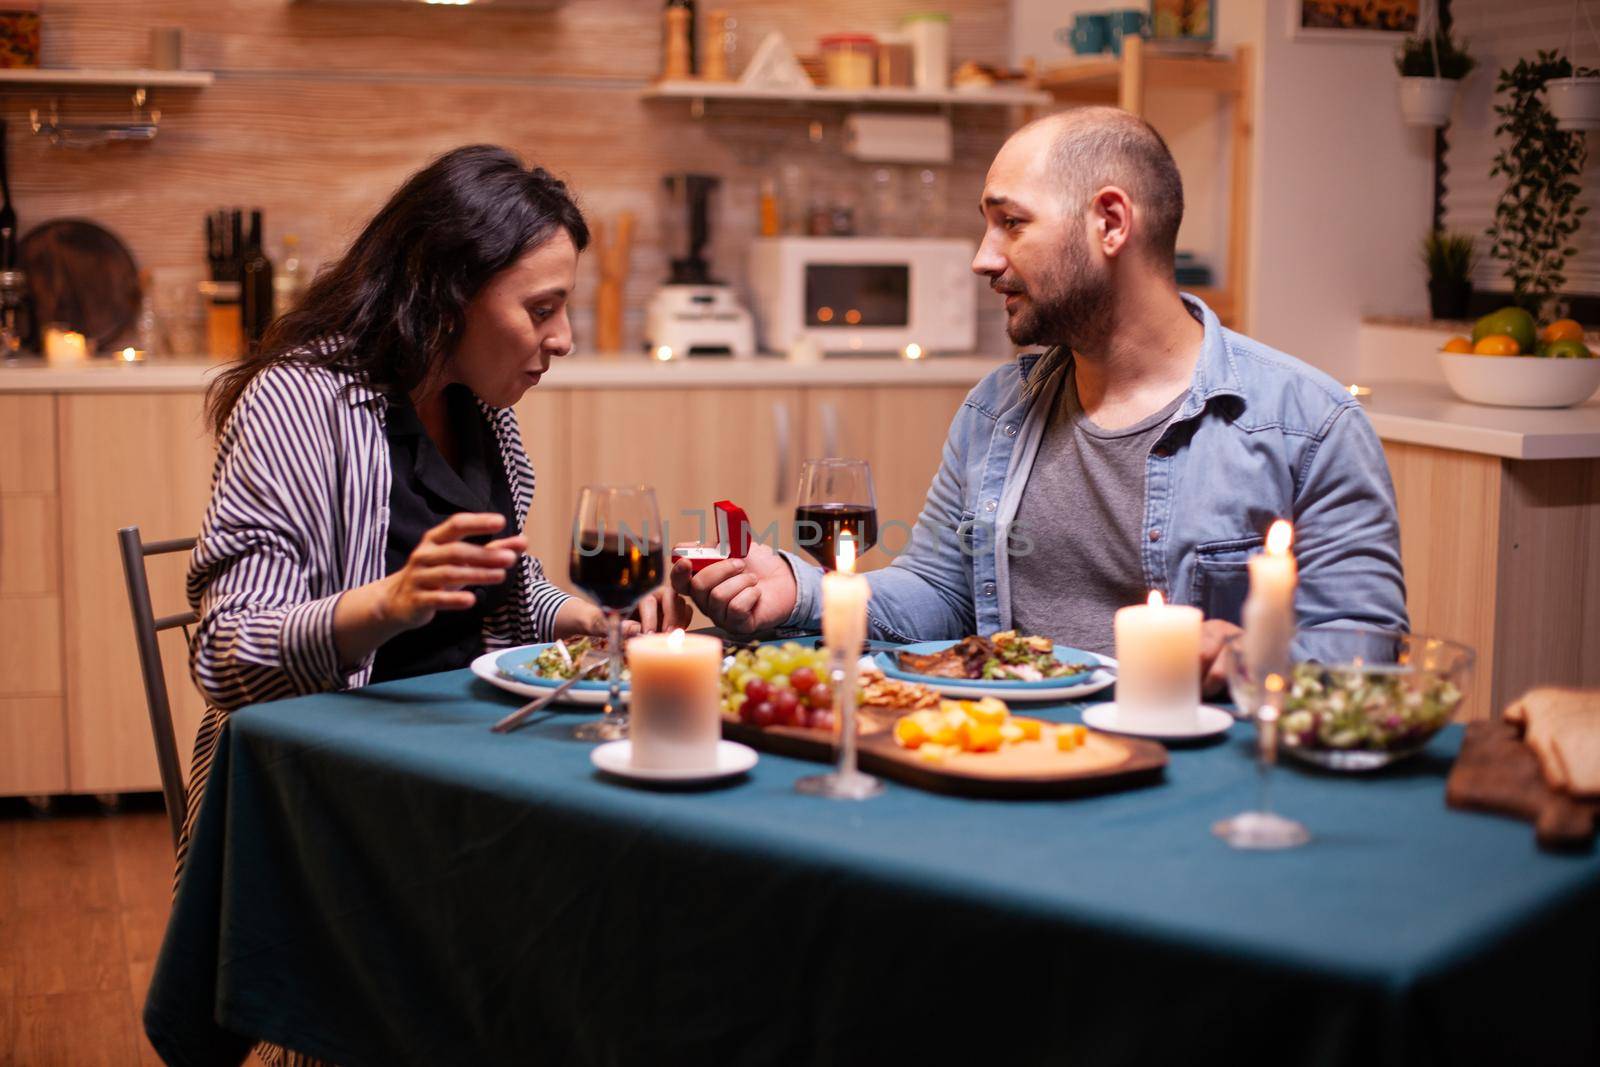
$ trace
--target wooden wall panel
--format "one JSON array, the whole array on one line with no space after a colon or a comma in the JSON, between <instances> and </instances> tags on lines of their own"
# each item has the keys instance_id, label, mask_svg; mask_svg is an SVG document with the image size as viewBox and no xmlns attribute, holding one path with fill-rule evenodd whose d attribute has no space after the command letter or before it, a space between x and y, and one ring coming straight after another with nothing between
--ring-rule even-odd
<instances>
[{"instance_id":1,"label":"wooden wall panel","mask_svg":"<svg viewBox=\"0 0 1600 1067\"><path fill-rule=\"evenodd\" d=\"M67 791L67 778L63 701L60 696L34 696L30 697L0 697L0 796L19 795L50 795Z\"/></svg>"},{"instance_id":2,"label":"wooden wall panel","mask_svg":"<svg viewBox=\"0 0 1600 1067\"><path fill-rule=\"evenodd\" d=\"M55 450L55 397L47 394L0 394L0 493L56 493L57 468Z\"/></svg>"},{"instance_id":3,"label":"wooden wall panel","mask_svg":"<svg viewBox=\"0 0 1600 1067\"><path fill-rule=\"evenodd\" d=\"M573 0L554 12L335 7L264 0L159 0L132 6L118 0L52 0L45 13L47 65L137 65L144 61L149 27L184 26L186 64L219 72L210 89L158 92L163 128L156 142L75 152L52 148L27 132L27 108L45 101L39 90L7 88L0 98L11 132L11 182L23 231L53 216L89 216L119 234L156 277L159 307L182 318L199 310L190 295L203 270L203 215L220 205L262 206L273 257L285 232L297 234L310 262L333 258L403 178L448 148L481 141L504 144L571 181L591 214L633 210L642 216L626 296L628 348L638 344L644 303L664 273L656 195L661 174L691 168L724 176L714 259L719 274L738 282L744 275L744 248L755 231L758 183L781 162L798 161L813 179L864 190L871 169L843 158L838 139L843 109L826 110L824 144L813 147L806 135L810 112L765 110L700 121L680 102L643 102L636 93L656 73L657 0ZM886 0L797 4L754 0L725 4L739 20L742 57L772 28L805 48L821 33L847 27L882 32L919 4ZM976 202L988 163L1017 117L1001 109L956 109L956 164L939 169L947 190L947 232L976 238ZM952 13L959 58L1004 59L1010 5L986 0L955 0L942 6ZM126 110L120 90L63 98L65 113L116 116ZM575 316L581 342L590 335L593 264L584 264ZM999 309L986 306L983 337L998 337ZM187 349L200 342L191 323Z\"/></svg>"},{"instance_id":4,"label":"wooden wall panel","mask_svg":"<svg viewBox=\"0 0 1600 1067\"><path fill-rule=\"evenodd\" d=\"M208 499L214 450L202 424L200 394L74 394L60 399L60 450L63 475L62 508L70 781L73 792L111 792L156 789L159 782L115 532L121 526L137 524L150 541L197 535ZM180 631L170 631L159 636L181 763L186 770L204 701L189 678L186 649ZM154 609L158 615L184 610L185 553L152 558L147 567Z\"/></svg>"},{"instance_id":5,"label":"wooden wall panel","mask_svg":"<svg viewBox=\"0 0 1600 1067\"><path fill-rule=\"evenodd\" d=\"M1531 686L1541 684L1600 686L1600 632L1584 623L1584 613L1600 603L1600 460L1566 460L1529 462L1506 461L1501 542L1498 569L1500 591L1496 624L1497 669L1491 699L1500 709Z\"/></svg>"},{"instance_id":6,"label":"wooden wall panel","mask_svg":"<svg viewBox=\"0 0 1600 1067\"><path fill-rule=\"evenodd\" d=\"M1396 489L1410 620L1413 630L1462 641L1476 649L1479 666L1460 718L1483 718L1490 712L1497 603L1498 529L1501 489L1501 461L1495 457L1385 441L1384 447Z\"/></svg>"}]
</instances>

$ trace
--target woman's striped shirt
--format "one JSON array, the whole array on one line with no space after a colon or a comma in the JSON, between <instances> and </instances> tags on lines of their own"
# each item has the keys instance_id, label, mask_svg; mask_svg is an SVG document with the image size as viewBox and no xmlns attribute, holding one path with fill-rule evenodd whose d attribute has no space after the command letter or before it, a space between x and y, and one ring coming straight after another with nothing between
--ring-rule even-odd
<instances>
[{"instance_id":1,"label":"woman's striped shirt","mask_svg":"<svg viewBox=\"0 0 1600 1067\"><path fill-rule=\"evenodd\" d=\"M189 566L186 592L200 620L190 650L191 674L209 704L195 746L188 800L193 821L225 712L241 705L363 685L371 674L372 655L348 670L340 664L333 631L334 606L344 592L384 577L391 471L385 427L386 398L344 371L290 361L263 369L243 392L222 433L213 474L211 498ZM539 560L525 555L511 576L518 588L483 624L483 645L491 649L550 639L557 611L570 595L546 581ZM525 526L536 483L513 411L485 406L509 481L519 528Z\"/></svg>"}]
</instances>

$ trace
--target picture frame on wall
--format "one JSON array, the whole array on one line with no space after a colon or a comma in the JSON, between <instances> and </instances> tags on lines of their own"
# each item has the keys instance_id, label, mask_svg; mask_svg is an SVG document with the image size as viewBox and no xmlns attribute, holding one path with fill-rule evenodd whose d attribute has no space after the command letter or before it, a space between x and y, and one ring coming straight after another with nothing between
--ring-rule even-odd
<instances>
[{"instance_id":1,"label":"picture frame on wall","mask_svg":"<svg viewBox=\"0 0 1600 1067\"><path fill-rule=\"evenodd\" d=\"M1293 0L1288 6L1291 36L1296 39L1395 42L1416 31L1420 14L1421 0Z\"/></svg>"},{"instance_id":2,"label":"picture frame on wall","mask_svg":"<svg viewBox=\"0 0 1600 1067\"><path fill-rule=\"evenodd\" d=\"M1218 0L1150 0L1148 37L1155 51L1174 53L1202 53L1212 50L1215 42L1216 11Z\"/></svg>"}]
</instances>

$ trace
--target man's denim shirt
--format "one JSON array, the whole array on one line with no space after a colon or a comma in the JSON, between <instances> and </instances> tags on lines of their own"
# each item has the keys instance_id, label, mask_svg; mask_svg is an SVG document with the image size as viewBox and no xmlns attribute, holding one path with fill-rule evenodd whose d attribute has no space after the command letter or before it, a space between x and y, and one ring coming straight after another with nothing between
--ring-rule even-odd
<instances>
[{"instance_id":1,"label":"man's denim shirt","mask_svg":"<svg viewBox=\"0 0 1600 1067\"><path fill-rule=\"evenodd\" d=\"M1301 629L1344 622L1404 630L1408 624L1394 493L1381 444L1358 402L1325 373L1221 326L1212 310L1186 294L1184 299L1205 329L1190 392L1146 461L1145 522L1140 539L1144 584L1174 603L1197 605L1209 617L1238 623L1248 587L1247 557L1261 547L1267 527L1280 516L1292 520L1300 580L1295 604ZM1060 384L1037 397L1023 387L1040 356L1025 355L988 375L971 391L950 426L941 462L906 550L888 567L871 573L870 630L873 637L902 641L954 638L1009 629L1012 623L1007 553L1029 550L1027 531L1011 527ZM820 568L785 552L795 572L799 595L787 626L815 628L820 620ZM1062 581L1071 581L1072 561L1063 559Z\"/></svg>"}]
</instances>

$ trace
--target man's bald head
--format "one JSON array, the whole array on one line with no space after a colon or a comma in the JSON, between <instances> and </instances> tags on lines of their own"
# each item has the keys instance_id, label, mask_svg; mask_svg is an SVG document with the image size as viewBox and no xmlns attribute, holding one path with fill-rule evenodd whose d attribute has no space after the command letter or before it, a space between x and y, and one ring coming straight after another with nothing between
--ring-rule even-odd
<instances>
[{"instance_id":1,"label":"man's bald head","mask_svg":"<svg viewBox=\"0 0 1600 1067\"><path fill-rule=\"evenodd\" d=\"M1050 169L1052 179L1074 211L1086 210L1094 193L1109 184L1125 190L1132 199L1138 224L1133 238L1157 264L1169 266L1174 262L1177 237L1183 214L1183 191L1180 173L1164 140L1147 122L1121 109L1103 106L1074 108L1038 119L1013 134L1012 142L1039 152L1039 161Z\"/></svg>"}]
</instances>

